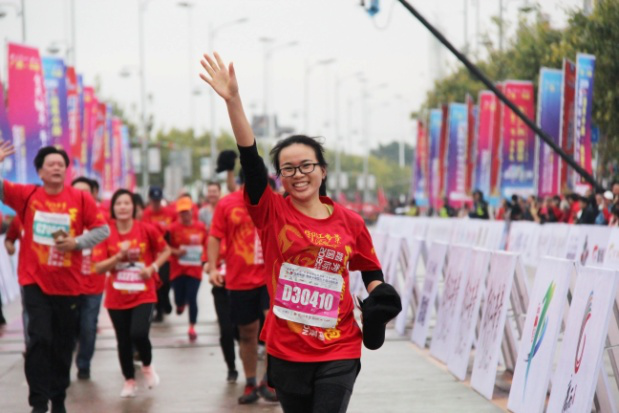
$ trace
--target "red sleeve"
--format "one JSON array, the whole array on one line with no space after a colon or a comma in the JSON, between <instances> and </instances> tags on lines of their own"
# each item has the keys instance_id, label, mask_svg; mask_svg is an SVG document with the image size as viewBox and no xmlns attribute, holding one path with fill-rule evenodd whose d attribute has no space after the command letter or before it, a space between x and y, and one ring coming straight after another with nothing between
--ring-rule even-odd
<instances>
[{"instance_id":1,"label":"red sleeve","mask_svg":"<svg viewBox=\"0 0 619 413\"><path fill-rule=\"evenodd\" d=\"M153 260L155 260L160 253L164 250L167 245L163 235L155 226L151 225L146 225L146 229L149 241L151 245L151 250L153 254Z\"/></svg>"},{"instance_id":2,"label":"red sleeve","mask_svg":"<svg viewBox=\"0 0 619 413\"><path fill-rule=\"evenodd\" d=\"M15 216L11 222L7 230L6 235L6 240L13 242L21 238L21 230L22 228L21 221L18 216Z\"/></svg>"},{"instance_id":3,"label":"red sleeve","mask_svg":"<svg viewBox=\"0 0 619 413\"><path fill-rule=\"evenodd\" d=\"M367 229L363 223L359 223L360 227L360 232L356 238L356 243L349 262L349 269L352 271L372 271L381 269L381 266L375 252L371 237Z\"/></svg>"},{"instance_id":4,"label":"red sleeve","mask_svg":"<svg viewBox=\"0 0 619 413\"><path fill-rule=\"evenodd\" d=\"M32 193L36 190L37 186L33 185L27 185L17 184L7 181L3 181L4 183L3 189L4 195L4 203L13 209L20 218L24 218L22 215L25 210L26 202Z\"/></svg>"},{"instance_id":5,"label":"red sleeve","mask_svg":"<svg viewBox=\"0 0 619 413\"><path fill-rule=\"evenodd\" d=\"M104 260L108 258L109 257L108 248L108 243L109 237L108 239L103 241L95 246L92 250L92 262L99 262Z\"/></svg>"},{"instance_id":6,"label":"red sleeve","mask_svg":"<svg viewBox=\"0 0 619 413\"><path fill-rule=\"evenodd\" d=\"M99 209L91 195L89 193L83 192L84 200L83 216L85 229L90 229L103 226L107 224L107 222L100 209Z\"/></svg>"},{"instance_id":7,"label":"red sleeve","mask_svg":"<svg viewBox=\"0 0 619 413\"><path fill-rule=\"evenodd\" d=\"M210 231L209 235L219 239L223 239L226 234L226 214L224 210L227 203L224 197L216 206L213 215L211 223Z\"/></svg>"}]
</instances>

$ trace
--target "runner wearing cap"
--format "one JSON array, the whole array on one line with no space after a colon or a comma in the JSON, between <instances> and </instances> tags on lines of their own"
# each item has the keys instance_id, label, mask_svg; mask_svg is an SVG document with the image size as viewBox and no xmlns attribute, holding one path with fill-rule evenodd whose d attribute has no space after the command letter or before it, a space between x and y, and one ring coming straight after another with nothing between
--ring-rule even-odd
<instances>
[{"instance_id":1,"label":"runner wearing cap","mask_svg":"<svg viewBox=\"0 0 619 413\"><path fill-rule=\"evenodd\" d=\"M149 190L149 204L144 210L142 216L142 221L148 223L155 225L159 228L167 240L169 226L176 220L176 213L167 206L163 206L163 192L161 188L157 186L152 186ZM169 262L165 262L159 269L159 276L161 284L157 291L157 302L155 308L154 322L159 322L163 321L164 315L172 313L172 308L169 296L170 290L170 266Z\"/></svg>"},{"instance_id":2,"label":"runner wearing cap","mask_svg":"<svg viewBox=\"0 0 619 413\"><path fill-rule=\"evenodd\" d=\"M180 218L172 224L169 229L170 234L171 258L170 280L173 288L177 314L182 314L187 306L189 307L189 326L188 335L191 342L197 339L195 328L198 312L197 296L202 278L202 264L205 260L205 248L207 240L207 232L204 224L193 219L193 203L189 197L181 197L176 203L176 209Z\"/></svg>"},{"instance_id":3,"label":"runner wearing cap","mask_svg":"<svg viewBox=\"0 0 619 413\"><path fill-rule=\"evenodd\" d=\"M401 310L401 303L393 287L383 282L383 275L368 232L361 217L335 203L327 197L319 197L320 189L326 184L327 168L322 146L315 140L306 136L295 136L279 141L272 151L274 166L288 195L285 199L267 186L267 171L258 153L252 130L243 109L233 65L227 66L216 53L215 58L205 55L202 64L206 72L200 76L225 100L246 178L245 201L252 219L259 231L264 253L271 307L262 334L267 344L269 381L275 388L284 412L345 412L360 368L362 333L354 318L352 298L349 291L349 270L360 270L370 297L363 311L371 314L372 320L364 320L382 335L376 341L367 337L367 344L376 348L384 338L384 324ZM369 311L373 305L377 311Z\"/></svg>"},{"instance_id":4,"label":"runner wearing cap","mask_svg":"<svg viewBox=\"0 0 619 413\"><path fill-rule=\"evenodd\" d=\"M157 300L156 285L158 278L157 270L169 257L170 249L159 230L153 226L134 219L136 211L132 193L125 189L119 189L113 194L111 202L111 216L115 220L111 228L110 238L96 247L93 253L94 268L98 274L111 273L107 278L105 289L105 304L116 333L120 365L125 380L120 397L135 397L137 389L133 359L133 347L138 351L143 365L142 373L149 388L155 387L160 381L152 363L152 348L149 336L150 325L154 306Z\"/></svg>"},{"instance_id":5,"label":"runner wearing cap","mask_svg":"<svg viewBox=\"0 0 619 413\"><path fill-rule=\"evenodd\" d=\"M73 344L76 333L78 299L81 292L81 273L82 255L81 250L92 247L109 236L109 228L90 195L65 185L66 172L70 162L65 151L49 146L40 149L34 159L34 164L43 185L21 185L0 179L0 200L15 210L23 224L24 231L21 243L18 275L19 283L23 286L25 307L29 318L28 327L29 340L25 358L25 372L29 387L29 403L35 412L46 412L50 401L54 412L66 412L64 404L69 383ZM0 163L15 151L11 144L0 142ZM90 232L84 233L87 228Z\"/></svg>"}]
</instances>

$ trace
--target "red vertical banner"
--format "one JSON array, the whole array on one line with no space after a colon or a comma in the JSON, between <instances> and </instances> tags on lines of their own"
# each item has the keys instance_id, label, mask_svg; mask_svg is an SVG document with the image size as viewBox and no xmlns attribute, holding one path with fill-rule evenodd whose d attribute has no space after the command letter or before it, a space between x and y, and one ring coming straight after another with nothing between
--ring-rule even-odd
<instances>
[{"instance_id":1,"label":"red vertical banner","mask_svg":"<svg viewBox=\"0 0 619 413\"><path fill-rule=\"evenodd\" d=\"M112 160L113 122L112 110L108 105L102 104L106 111L105 125L103 139L103 155L104 161L102 185L103 189L103 199L110 199L114 190L114 180Z\"/></svg>"},{"instance_id":2,"label":"red vertical banner","mask_svg":"<svg viewBox=\"0 0 619 413\"><path fill-rule=\"evenodd\" d=\"M78 174L81 174L80 142L79 131L80 131L79 122L78 90L77 77L74 67L67 66L65 71L67 90L67 106L68 122L69 148L65 148L69 154L71 160L71 164L67 174L67 180L71 181L72 179L76 178Z\"/></svg>"},{"instance_id":3,"label":"red vertical banner","mask_svg":"<svg viewBox=\"0 0 619 413\"><path fill-rule=\"evenodd\" d=\"M121 129L122 123L120 119L114 117L112 121L112 131L111 150L112 160L111 164L112 166L113 190L124 187L123 176L123 170L122 159L123 155L122 150L123 146Z\"/></svg>"},{"instance_id":4,"label":"red vertical banner","mask_svg":"<svg viewBox=\"0 0 619 413\"><path fill-rule=\"evenodd\" d=\"M498 110L498 100L495 94L490 91L480 91L478 99L479 111L476 125L475 176L474 187L487 195L491 195L491 172L494 159L492 155L492 150L493 138L495 130L494 126L496 118L495 114Z\"/></svg>"},{"instance_id":5,"label":"red vertical banner","mask_svg":"<svg viewBox=\"0 0 619 413\"><path fill-rule=\"evenodd\" d=\"M563 80L561 92L561 113L560 136L560 145L566 154L572 157L574 156L574 122L575 118L574 113L575 86L576 72L576 65L568 59L564 59L563 64ZM566 161L560 160L560 187L563 192L570 192L573 188L573 179L571 179L573 172L567 165Z\"/></svg>"},{"instance_id":6,"label":"red vertical banner","mask_svg":"<svg viewBox=\"0 0 619 413\"><path fill-rule=\"evenodd\" d=\"M411 192L418 203L418 205L425 205L428 198L428 188L429 178L428 180L429 163L428 132L424 122L418 120L417 135L417 142L414 169L414 175L413 187Z\"/></svg>"},{"instance_id":7,"label":"red vertical banner","mask_svg":"<svg viewBox=\"0 0 619 413\"><path fill-rule=\"evenodd\" d=\"M106 107L105 103L99 103L94 107L95 113L95 126L93 138L93 143L91 149L91 155L92 171L95 177L99 180L101 187L103 183L105 164L105 145Z\"/></svg>"},{"instance_id":8,"label":"red vertical banner","mask_svg":"<svg viewBox=\"0 0 619 413\"><path fill-rule=\"evenodd\" d=\"M442 112L442 120L440 134L438 160L439 158L439 176L438 201L439 205L442 205L442 201L445 196L446 180L447 173L446 172L446 164L448 137L448 104L443 104L441 108Z\"/></svg>"},{"instance_id":9,"label":"red vertical banner","mask_svg":"<svg viewBox=\"0 0 619 413\"><path fill-rule=\"evenodd\" d=\"M472 192L473 188L473 174L475 163L475 131L476 125L475 108L473 100L471 96L467 94L465 102L467 107L467 146L466 165L465 188L465 193L469 196Z\"/></svg>"},{"instance_id":10,"label":"red vertical banner","mask_svg":"<svg viewBox=\"0 0 619 413\"><path fill-rule=\"evenodd\" d=\"M490 183L490 195L494 197L500 196L500 184L501 154L501 116L502 106L503 106L494 94L494 106L492 127L491 148L491 160ZM502 92L504 89L502 84L497 84L496 87Z\"/></svg>"}]
</instances>

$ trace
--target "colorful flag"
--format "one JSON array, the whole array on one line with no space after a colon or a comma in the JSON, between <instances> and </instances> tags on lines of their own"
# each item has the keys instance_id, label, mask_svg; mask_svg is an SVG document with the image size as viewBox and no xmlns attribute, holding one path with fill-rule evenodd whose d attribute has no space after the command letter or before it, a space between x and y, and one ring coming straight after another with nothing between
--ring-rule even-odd
<instances>
[{"instance_id":1,"label":"colorful flag","mask_svg":"<svg viewBox=\"0 0 619 413\"><path fill-rule=\"evenodd\" d=\"M111 161L112 168L113 190L124 187L123 176L123 166L122 151L123 147L122 136L122 123L120 119L116 117L113 117L112 122L112 136L111 145L112 163Z\"/></svg>"},{"instance_id":2,"label":"colorful flag","mask_svg":"<svg viewBox=\"0 0 619 413\"><path fill-rule=\"evenodd\" d=\"M97 111L98 103L95 96L94 88L90 87L84 87L84 109L82 135L81 162L85 169L85 174L88 176L93 177L93 167L92 162L93 158L92 154L93 142L96 131L97 118L98 114Z\"/></svg>"},{"instance_id":3,"label":"colorful flag","mask_svg":"<svg viewBox=\"0 0 619 413\"><path fill-rule=\"evenodd\" d=\"M491 197L500 197L500 181L502 141L501 136L501 121L502 105L497 97L495 96L494 120L492 124L491 153L490 191ZM500 91L504 92L504 88L503 84L497 84L496 86Z\"/></svg>"},{"instance_id":4,"label":"colorful flag","mask_svg":"<svg viewBox=\"0 0 619 413\"><path fill-rule=\"evenodd\" d=\"M415 199L419 205L425 204L428 198L427 192L429 155L428 150L428 133L424 122L418 120L416 153L415 160L415 178L414 187L412 192Z\"/></svg>"},{"instance_id":5,"label":"colorful flag","mask_svg":"<svg viewBox=\"0 0 619 413\"><path fill-rule=\"evenodd\" d=\"M473 184L473 174L475 163L475 133L477 108L474 104L472 97L468 94L466 95L467 115L467 144L466 167L465 193L469 196L473 190L472 186Z\"/></svg>"},{"instance_id":6,"label":"colorful flag","mask_svg":"<svg viewBox=\"0 0 619 413\"><path fill-rule=\"evenodd\" d=\"M541 68L539 81L538 92L537 125L550 136L557 145L560 145L561 101L561 86L563 82L563 74L562 70L545 68ZM550 146L540 139L538 139L538 154L537 175L538 195L541 197L552 196L560 193L559 176L559 156L552 150Z\"/></svg>"},{"instance_id":7,"label":"colorful flag","mask_svg":"<svg viewBox=\"0 0 619 413\"><path fill-rule=\"evenodd\" d=\"M13 165L15 169L14 180L21 183L41 183L33 163L34 158L41 147L49 145L53 143L48 131L48 115L46 103L44 82L41 61L38 50L30 47L9 43L8 48L8 110L9 120L12 127L12 135L16 153Z\"/></svg>"},{"instance_id":8,"label":"colorful flag","mask_svg":"<svg viewBox=\"0 0 619 413\"><path fill-rule=\"evenodd\" d=\"M534 194L535 180L535 136L532 130L505 105L501 105L501 137L502 141L501 162L501 194L502 198L508 198L515 194L522 196L528 196ZM503 86L505 95L529 118L533 119L535 114L534 105L534 89L532 81L506 81Z\"/></svg>"},{"instance_id":9,"label":"colorful flag","mask_svg":"<svg viewBox=\"0 0 619 413\"><path fill-rule=\"evenodd\" d=\"M561 93L561 112L560 137L561 147L568 156L574 157L574 107L575 89L576 65L568 59L564 59L563 64L563 79ZM560 163L560 187L562 192L567 192L573 190L573 171L563 159Z\"/></svg>"},{"instance_id":10,"label":"colorful flag","mask_svg":"<svg viewBox=\"0 0 619 413\"><path fill-rule=\"evenodd\" d=\"M66 150L68 155L71 155L70 147L69 124L68 115L67 94L66 71L64 63L62 59L50 57L43 57L42 61L46 92L47 107L49 115L48 130L54 146Z\"/></svg>"},{"instance_id":11,"label":"colorful flag","mask_svg":"<svg viewBox=\"0 0 619 413\"><path fill-rule=\"evenodd\" d=\"M6 141L7 142L13 143L11 128L5 104L4 88L2 83L0 80L0 142ZM16 181L14 164L15 154L6 158L0 165L0 176L10 181Z\"/></svg>"},{"instance_id":12,"label":"colorful flag","mask_svg":"<svg viewBox=\"0 0 619 413\"><path fill-rule=\"evenodd\" d=\"M479 106L479 113L476 130L477 132L477 141L475 168L475 182L474 187L486 194L490 194L490 180L492 164L492 141L495 121L498 104L498 100L492 91L481 91L478 98Z\"/></svg>"},{"instance_id":13,"label":"colorful flag","mask_svg":"<svg viewBox=\"0 0 619 413\"><path fill-rule=\"evenodd\" d=\"M593 99L595 56L578 53L576 60L575 104L575 123L574 146L575 159L578 164L590 174L592 171L591 128L591 119ZM577 176L575 189L582 193L588 188L588 185L581 185L586 183L586 181Z\"/></svg>"},{"instance_id":14,"label":"colorful flag","mask_svg":"<svg viewBox=\"0 0 619 413\"><path fill-rule=\"evenodd\" d=\"M466 198L466 182L467 156L468 150L467 146L468 136L468 109L467 104L457 103L450 103L448 107L449 109L448 122L448 137L446 187L446 195L453 204L453 206L459 207Z\"/></svg>"},{"instance_id":15,"label":"colorful flag","mask_svg":"<svg viewBox=\"0 0 619 413\"><path fill-rule=\"evenodd\" d=\"M429 142L429 158L428 181L428 195L431 207L438 208L438 200L440 196L439 190L440 186L439 161L439 147L442 119L442 109L430 109L428 134Z\"/></svg>"},{"instance_id":16,"label":"colorful flag","mask_svg":"<svg viewBox=\"0 0 619 413\"><path fill-rule=\"evenodd\" d=\"M66 66L67 99L68 129L69 146L65 148L72 160L73 169L72 174L77 176L80 170L80 148L81 142L79 134L80 130L79 123L79 96L77 79L77 75L74 68L70 66Z\"/></svg>"},{"instance_id":17,"label":"colorful flag","mask_svg":"<svg viewBox=\"0 0 619 413\"><path fill-rule=\"evenodd\" d=\"M106 110L105 122L103 140L103 154L104 161L102 183L103 192L102 197L105 199L110 199L115 189L115 181L113 173L113 154L112 150L114 131L113 125L114 125L111 106L103 104Z\"/></svg>"},{"instance_id":18,"label":"colorful flag","mask_svg":"<svg viewBox=\"0 0 619 413\"><path fill-rule=\"evenodd\" d=\"M439 180L438 199L441 204L445 196L446 178L446 162L448 139L448 104L443 104L441 109L442 113L439 143Z\"/></svg>"},{"instance_id":19,"label":"colorful flag","mask_svg":"<svg viewBox=\"0 0 619 413\"><path fill-rule=\"evenodd\" d=\"M91 156L92 172L103 188L103 181L105 168L106 146L106 125L107 107L105 103L99 103L94 107L96 114L96 120L94 132L91 149Z\"/></svg>"}]
</instances>

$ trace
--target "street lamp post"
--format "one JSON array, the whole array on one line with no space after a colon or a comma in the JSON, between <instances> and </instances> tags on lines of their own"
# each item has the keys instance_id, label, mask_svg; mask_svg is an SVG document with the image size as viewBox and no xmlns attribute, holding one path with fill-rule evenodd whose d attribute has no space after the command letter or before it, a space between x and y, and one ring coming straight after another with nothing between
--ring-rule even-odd
<instances>
[{"instance_id":1,"label":"street lamp post","mask_svg":"<svg viewBox=\"0 0 619 413\"><path fill-rule=\"evenodd\" d=\"M215 93L213 89L209 87L209 93L211 114L210 115L211 119L210 154L210 173L211 179L214 179L215 175L217 153L216 140L216 112ZM208 43L209 49L209 53L213 53L216 35L223 29L230 26L247 22L249 18L242 18L227 22L215 27L210 22L209 26L209 39Z\"/></svg>"}]
</instances>

